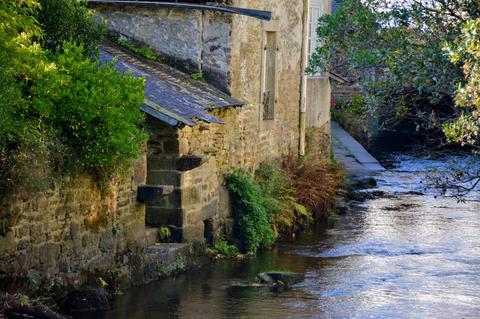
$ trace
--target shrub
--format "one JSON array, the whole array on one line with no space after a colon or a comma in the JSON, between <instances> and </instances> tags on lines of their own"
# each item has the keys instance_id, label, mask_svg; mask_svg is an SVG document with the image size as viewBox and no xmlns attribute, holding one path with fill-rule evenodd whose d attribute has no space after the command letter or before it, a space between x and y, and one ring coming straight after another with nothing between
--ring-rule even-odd
<instances>
[{"instance_id":1,"label":"shrub","mask_svg":"<svg viewBox=\"0 0 480 319\"><path fill-rule=\"evenodd\" d=\"M307 225L313 221L312 213L303 205L298 202L295 196L296 191L293 187L293 182L290 176L286 175L284 171L268 163L262 163L259 168L255 173L255 179L260 185L265 196L270 198L270 201L274 203L273 215L271 221L274 230L277 236L281 234L290 236L294 235L298 227Z\"/></svg>"},{"instance_id":2,"label":"shrub","mask_svg":"<svg viewBox=\"0 0 480 319\"><path fill-rule=\"evenodd\" d=\"M26 185L45 185L44 177L52 177L51 171L68 172L67 167L81 171L92 171L109 178L117 169L130 163L139 153L146 135L138 126L144 117L139 108L143 100L143 80L120 74L109 64L102 66L85 50L83 44L62 42L62 50L48 51L33 40L47 36L34 16L39 7L37 0L19 1L0 1L0 10L0 99L0 194L4 195ZM57 16L58 21L62 21L63 17Z\"/></svg>"},{"instance_id":3,"label":"shrub","mask_svg":"<svg viewBox=\"0 0 480 319\"><path fill-rule=\"evenodd\" d=\"M116 71L112 65L108 64L101 67L98 62L92 62L88 59L83 58L81 48L73 45L67 45L64 53L56 57L55 62L58 72L46 75L46 81L40 81L31 89L41 102L52 106L52 111L50 124L60 135L63 142L71 152L71 162L78 160L81 166L88 169L92 168L107 171L113 171L117 167L132 158L136 158L140 150L140 146L146 135L138 126L144 118L139 108L143 101L144 84L142 79L125 76Z\"/></svg>"},{"instance_id":4,"label":"shrub","mask_svg":"<svg viewBox=\"0 0 480 319\"><path fill-rule=\"evenodd\" d=\"M236 231L244 250L255 253L258 250L271 246L275 240L275 234L270 221L272 213L275 209L275 205L270 198L265 197L259 184L254 181L252 174L240 169L235 169L226 175L226 184L232 196Z\"/></svg>"},{"instance_id":5,"label":"shrub","mask_svg":"<svg viewBox=\"0 0 480 319\"><path fill-rule=\"evenodd\" d=\"M78 44L83 44L86 53L89 57L96 51L98 43L102 40L106 33L106 29L104 23L95 23L93 19L94 13L85 6L86 1L80 0L39 0L41 7L37 14L39 22L44 32L41 43L44 48L53 52L62 51L64 42L72 42Z\"/></svg>"},{"instance_id":6,"label":"shrub","mask_svg":"<svg viewBox=\"0 0 480 319\"><path fill-rule=\"evenodd\" d=\"M345 174L342 167L329 159L322 160L305 158L307 159L300 160L293 156L287 156L283 162L283 168L285 172L290 178L291 186L295 191L293 195L300 204L305 206L306 208L319 214L325 214L330 212L335 208L336 198L343 193L342 188L345 183Z\"/></svg>"},{"instance_id":7,"label":"shrub","mask_svg":"<svg viewBox=\"0 0 480 319\"><path fill-rule=\"evenodd\" d=\"M335 206L337 197L342 194L341 188L344 184L345 178L343 169L332 161L311 159L300 160L292 156L284 157L282 168L266 163L262 163L254 175L242 169L235 169L226 175L226 184L232 196L236 231L244 250L255 252L259 249L272 245L276 238L281 235L294 236L299 227L305 227L313 221L313 212L324 215L332 211Z\"/></svg>"},{"instance_id":8,"label":"shrub","mask_svg":"<svg viewBox=\"0 0 480 319\"><path fill-rule=\"evenodd\" d=\"M238 254L239 252L237 247L228 243L225 239L221 239L217 241L216 241L214 246L213 249L216 253L227 256L234 256Z\"/></svg>"}]
</instances>

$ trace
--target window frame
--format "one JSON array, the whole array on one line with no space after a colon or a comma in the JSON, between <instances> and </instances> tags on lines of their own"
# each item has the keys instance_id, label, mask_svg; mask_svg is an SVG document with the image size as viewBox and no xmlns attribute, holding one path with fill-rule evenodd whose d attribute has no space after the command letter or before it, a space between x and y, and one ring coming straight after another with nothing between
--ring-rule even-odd
<instances>
[{"instance_id":1,"label":"window frame","mask_svg":"<svg viewBox=\"0 0 480 319\"><path fill-rule=\"evenodd\" d=\"M259 104L260 104L259 117L260 123L264 123L273 122L276 117L276 112L278 101L278 80L279 47L279 29L280 31L278 20L273 20L263 23L262 38L262 55L261 72L262 70L261 79L261 86ZM275 37L274 62L274 68L275 66L273 84L274 88L273 97L269 97L273 100L272 112L270 117L265 117L265 97L267 81L267 42L269 33L273 33Z\"/></svg>"},{"instance_id":2,"label":"window frame","mask_svg":"<svg viewBox=\"0 0 480 319\"><path fill-rule=\"evenodd\" d=\"M321 40L317 38L316 30L318 26L318 19L325 14L325 4L323 0L311 0L309 10L309 17L308 21L309 25L309 32L307 42L308 40L308 54L309 58L310 58L315 49L321 44ZM316 12L319 14L314 15L314 12Z\"/></svg>"}]
</instances>

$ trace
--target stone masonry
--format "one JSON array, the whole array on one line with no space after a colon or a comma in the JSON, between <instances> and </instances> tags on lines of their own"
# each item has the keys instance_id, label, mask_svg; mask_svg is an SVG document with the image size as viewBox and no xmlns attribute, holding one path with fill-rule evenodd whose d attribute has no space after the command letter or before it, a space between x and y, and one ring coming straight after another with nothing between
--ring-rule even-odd
<instances>
[{"instance_id":1,"label":"stone masonry","mask_svg":"<svg viewBox=\"0 0 480 319\"><path fill-rule=\"evenodd\" d=\"M143 156L127 176L114 182L103 191L91 176L84 175L59 181L55 187L44 193L26 194L19 194L4 201L0 211L1 232L0 237L0 274L8 274L27 278L38 283L54 279L66 285L79 286L87 279L87 274L108 272L118 263L127 265L129 256L142 252L146 244L144 215L145 217L145 207L136 202L137 186L145 183L145 157Z\"/></svg>"},{"instance_id":2,"label":"stone masonry","mask_svg":"<svg viewBox=\"0 0 480 319\"><path fill-rule=\"evenodd\" d=\"M297 152L299 140L299 112L302 66L303 24L303 0L231 0L231 5L245 8L272 11L273 21L262 21L252 17L207 11L129 6L95 6L98 16L106 20L110 30L133 42L148 46L161 57L161 61L188 73L201 72L208 83L245 102L243 107L211 110L211 114L222 120L224 124L200 123L195 126L170 127L153 118L148 121L151 136L148 149L147 184L173 187L173 191L162 195L147 204L146 220L148 225L158 227L167 225L175 230L175 238L183 241L208 239L213 236L224 236L230 234L231 216L228 194L223 185L223 176L231 167L255 168L260 162L277 160L283 155ZM263 93L265 82L265 56L267 32L274 33L276 37L274 78L276 87L273 119L263 120ZM179 162L196 160L199 165L179 170Z\"/></svg>"}]
</instances>

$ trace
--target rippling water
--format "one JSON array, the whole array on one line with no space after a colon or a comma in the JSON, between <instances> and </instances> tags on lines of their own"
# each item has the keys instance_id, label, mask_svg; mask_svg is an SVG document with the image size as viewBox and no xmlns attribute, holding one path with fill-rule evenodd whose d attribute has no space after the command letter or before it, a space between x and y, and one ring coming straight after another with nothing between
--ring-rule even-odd
<instances>
[{"instance_id":1,"label":"rippling water","mask_svg":"<svg viewBox=\"0 0 480 319\"><path fill-rule=\"evenodd\" d=\"M471 198L464 203L449 197L435 197L434 192L427 195L411 195L413 191L424 191L423 181L429 167L444 168L445 161L424 161L401 156L397 167L378 176L380 190L386 192L386 196L356 204L348 214L335 217L330 226L305 235L297 242L278 245L275 249L257 258L241 262L226 261L177 277L132 290L117 299L111 312L96 315L92 318L128 318L132 319L157 318L480 318L480 204ZM267 289L250 286L258 272L276 269L306 273L306 280L285 292L273 292Z\"/></svg>"}]
</instances>

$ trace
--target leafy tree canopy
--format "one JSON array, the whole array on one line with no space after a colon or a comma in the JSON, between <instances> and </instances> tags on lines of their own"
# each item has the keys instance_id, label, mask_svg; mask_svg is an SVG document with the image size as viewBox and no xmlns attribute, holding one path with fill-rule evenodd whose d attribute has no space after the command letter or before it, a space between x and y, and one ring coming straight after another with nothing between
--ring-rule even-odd
<instances>
[{"instance_id":1,"label":"leafy tree canopy","mask_svg":"<svg viewBox=\"0 0 480 319\"><path fill-rule=\"evenodd\" d=\"M433 129L438 132L442 129L442 124L460 116L459 110L453 106L457 84L465 81L460 63L453 63L445 52L445 45L458 40L466 23L477 18L480 12L477 0L402 0L398 1L382 0L345 0L340 10L331 16L322 16L317 33L323 43L311 57L310 71L329 70L346 61L346 66L353 74L357 74L364 89L367 101L372 112L379 112L384 119L386 125L394 123L399 119L411 121L426 130Z\"/></svg>"},{"instance_id":2,"label":"leafy tree canopy","mask_svg":"<svg viewBox=\"0 0 480 319\"><path fill-rule=\"evenodd\" d=\"M477 18L466 23L462 31L461 36L447 46L446 50L449 55L451 62L462 67L466 81L458 86L456 93L456 104L461 110L461 114L456 120L445 123L444 128L447 137L452 141L478 149L480 146L480 19Z\"/></svg>"}]
</instances>

